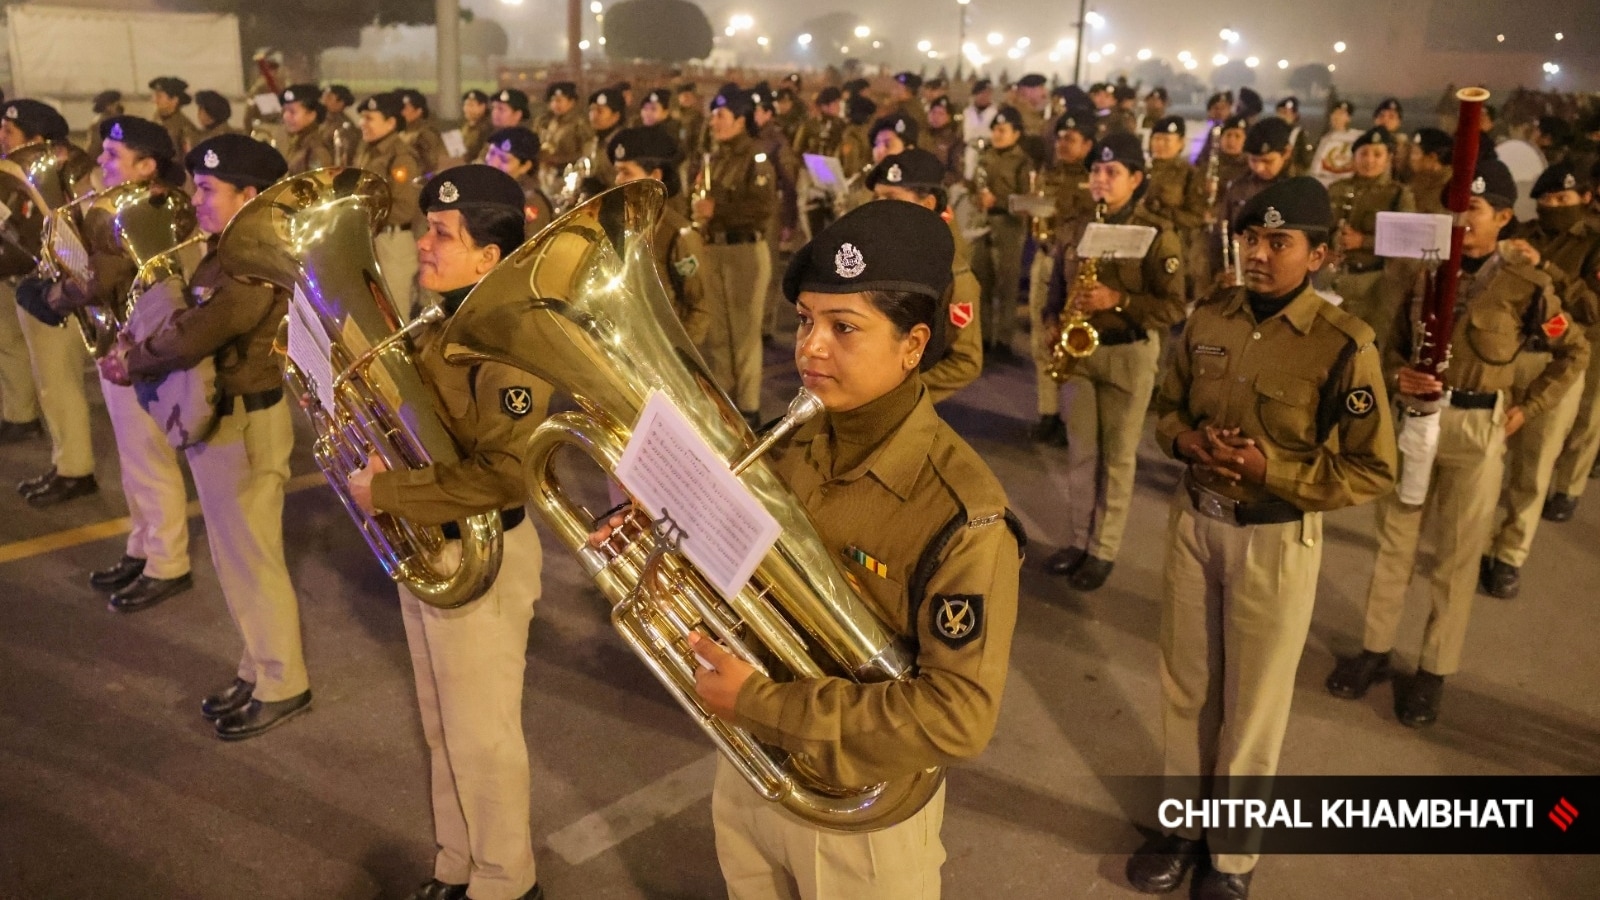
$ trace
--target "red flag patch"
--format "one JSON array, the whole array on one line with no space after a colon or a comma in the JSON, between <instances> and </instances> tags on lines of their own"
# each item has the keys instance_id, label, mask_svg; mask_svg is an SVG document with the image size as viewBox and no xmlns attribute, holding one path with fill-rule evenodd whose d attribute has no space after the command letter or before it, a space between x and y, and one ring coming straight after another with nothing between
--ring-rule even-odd
<instances>
[{"instance_id":1,"label":"red flag patch","mask_svg":"<svg viewBox=\"0 0 1600 900\"><path fill-rule=\"evenodd\" d=\"M1541 327L1546 336L1552 340L1560 338L1568 329L1570 321L1565 313L1560 313L1545 323Z\"/></svg>"},{"instance_id":2,"label":"red flag patch","mask_svg":"<svg viewBox=\"0 0 1600 900\"><path fill-rule=\"evenodd\" d=\"M964 328L974 320L973 304L969 302L951 303L949 308L951 324L958 328Z\"/></svg>"}]
</instances>

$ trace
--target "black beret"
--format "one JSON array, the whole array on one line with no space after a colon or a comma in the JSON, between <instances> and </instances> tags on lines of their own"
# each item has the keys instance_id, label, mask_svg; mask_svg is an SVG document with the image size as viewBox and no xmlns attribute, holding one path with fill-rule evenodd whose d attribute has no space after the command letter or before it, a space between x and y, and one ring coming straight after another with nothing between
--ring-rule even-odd
<instances>
[{"instance_id":1,"label":"black beret","mask_svg":"<svg viewBox=\"0 0 1600 900\"><path fill-rule=\"evenodd\" d=\"M1582 193L1591 191L1592 187L1587 173L1583 173L1568 159L1548 166L1533 184L1530 194L1535 200L1547 194L1570 190Z\"/></svg>"},{"instance_id":2,"label":"black beret","mask_svg":"<svg viewBox=\"0 0 1600 900\"><path fill-rule=\"evenodd\" d=\"M598 106L611 109L620 115L626 114L626 101L622 91L616 88L603 88L590 95L588 102L590 106Z\"/></svg>"},{"instance_id":3,"label":"black beret","mask_svg":"<svg viewBox=\"0 0 1600 900\"><path fill-rule=\"evenodd\" d=\"M1016 83L1018 87L1031 88L1042 87L1046 85L1048 81L1044 75L1036 73L1027 73Z\"/></svg>"},{"instance_id":4,"label":"black beret","mask_svg":"<svg viewBox=\"0 0 1600 900\"><path fill-rule=\"evenodd\" d=\"M198 109L204 111L213 122L222 123L231 119L232 111L231 103L221 94L212 90L201 90L196 93L194 100Z\"/></svg>"},{"instance_id":5,"label":"black beret","mask_svg":"<svg viewBox=\"0 0 1600 900\"><path fill-rule=\"evenodd\" d=\"M1157 120L1152 127L1152 134L1174 134L1183 137L1186 133L1186 122L1182 116L1170 115Z\"/></svg>"},{"instance_id":6,"label":"black beret","mask_svg":"<svg viewBox=\"0 0 1600 900\"><path fill-rule=\"evenodd\" d=\"M1322 234L1327 232L1333 225L1333 214L1328 192L1321 182L1309 176L1298 176L1274 182L1246 202L1235 218L1233 225L1236 231L1241 233L1251 227L1297 230Z\"/></svg>"},{"instance_id":7,"label":"black beret","mask_svg":"<svg viewBox=\"0 0 1600 900\"><path fill-rule=\"evenodd\" d=\"M490 101L489 95L484 91L477 89L471 89L463 93L461 97L462 101L471 100L487 105Z\"/></svg>"},{"instance_id":8,"label":"black beret","mask_svg":"<svg viewBox=\"0 0 1600 900\"><path fill-rule=\"evenodd\" d=\"M109 89L100 92L93 97L92 104L92 111L97 114L105 113L113 105L121 103L123 98L119 90Z\"/></svg>"},{"instance_id":9,"label":"black beret","mask_svg":"<svg viewBox=\"0 0 1600 900\"><path fill-rule=\"evenodd\" d=\"M775 91L773 95L775 100L786 100L792 102L796 99L795 91L788 87L783 87Z\"/></svg>"},{"instance_id":10,"label":"black beret","mask_svg":"<svg viewBox=\"0 0 1600 900\"><path fill-rule=\"evenodd\" d=\"M947 79L941 76L937 76L927 80L923 83L922 87L929 89L945 89L948 85Z\"/></svg>"},{"instance_id":11,"label":"black beret","mask_svg":"<svg viewBox=\"0 0 1600 900\"><path fill-rule=\"evenodd\" d=\"M735 87L724 87L712 100L710 105L712 110L725 108L736 118L744 117L748 120L753 116L755 105L751 97L751 92Z\"/></svg>"},{"instance_id":12,"label":"black beret","mask_svg":"<svg viewBox=\"0 0 1600 900\"><path fill-rule=\"evenodd\" d=\"M1473 196L1481 197L1492 206L1499 210L1514 207L1518 195L1517 186L1514 178L1505 164L1495 157L1490 156L1478 159L1474 180L1470 183L1470 191Z\"/></svg>"},{"instance_id":13,"label":"black beret","mask_svg":"<svg viewBox=\"0 0 1600 900\"><path fill-rule=\"evenodd\" d=\"M993 85L990 79L982 78L973 83L971 93L976 94L985 92L992 89Z\"/></svg>"},{"instance_id":14,"label":"black beret","mask_svg":"<svg viewBox=\"0 0 1600 900\"><path fill-rule=\"evenodd\" d=\"M762 81L749 90L751 102L756 107L765 108L769 111L773 111L776 97L774 92L766 82Z\"/></svg>"},{"instance_id":15,"label":"black beret","mask_svg":"<svg viewBox=\"0 0 1600 900\"><path fill-rule=\"evenodd\" d=\"M1238 107L1240 112L1248 116L1259 114L1264 109L1262 97L1251 88L1243 87L1239 89L1238 100Z\"/></svg>"},{"instance_id":16,"label":"black beret","mask_svg":"<svg viewBox=\"0 0 1600 900\"><path fill-rule=\"evenodd\" d=\"M909 71L902 71L894 76L894 80L908 89L914 91L920 89L923 83L923 79L918 75Z\"/></svg>"},{"instance_id":17,"label":"black beret","mask_svg":"<svg viewBox=\"0 0 1600 900\"><path fill-rule=\"evenodd\" d=\"M1354 108L1353 103L1348 100L1338 100L1332 104L1329 111L1338 110L1342 110L1353 115Z\"/></svg>"},{"instance_id":18,"label":"black beret","mask_svg":"<svg viewBox=\"0 0 1600 900\"><path fill-rule=\"evenodd\" d=\"M1093 94L1106 92L1111 90L1111 86L1107 83L1103 82L1093 82L1088 89L1088 93Z\"/></svg>"},{"instance_id":19,"label":"black beret","mask_svg":"<svg viewBox=\"0 0 1600 900\"><path fill-rule=\"evenodd\" d=\"M873 189L880 184L911 189L929 189L942 187L945 169L935 154L920 148L910 148L900 153L887 156L866 176L866 188Z\"/></svg>"},{"instance_id":20,"label":"black beret","mask_svg":"<svg viewBox=\"0 0 1600 900\"><path fill-rule=\"evenodd\" d=\"M1569 143L1573 136L1573 129L1571 123L1559 116L1543 116L1538 119L1537 124L1538 131L1543 135L1552 139L1553 143L1559 146Z\"/></svg>"},{"instance_id":21,"label":"black beret","mask_svg":"<svg viewBox=\"0 0 1600 900\"><path fill-rule=\"evenodd\" d=\"M1147 99L1152 97L1159 98L1163 103L1169 100L1168 90L1163 86L1156 86L1146 96Z\"/></svg>"},{"instance_id":22,"label":"black beret","mask_svg":"<svg viewBox=\"0 0 1600 900\"><path fill-rule=\"evenodd\" d=\"M1436 155L1442 163L1450 163L1453 146L1453 138L1449 133L1437 128L1425 127L1417 130L1413 136L1413 143L1420 148L1423 153Z\"/></svg>"},{"instance_id":23,"label":"black beret","mask_svg":"<svg viewBox=\"0 0 1600 900\"><path fill-rule=\"evenodd\" d=\"M949 227L940 215L916 204L900 202L868 202L832 223L794 255L782 279L783 296L794 303L802 292L845 294L872 291L904 291L941 299L952 278L954 243Z\"/></svg>"},{"instance_id":24,"label":"black beret","mask_svg":"<svg viewBox=\"0 0 1600 900\"><path fill-rule=\"evenodd\" d=\"M869 89L870 83L867 79L861 78L857 78L845 82L842 86L842 90L846 93L860 93Z\"/></svg>"},{"instance_id":25,"label":"black beret","mask_svg":"<svg viewBox=\"0 0 1600 900\"><path fill-rule=\"evenodd\" d=\"M160 160L174 158L175 150L170 135L162 125L142 118L124 115L110 118L101 122L99 127L101 140L115 140L127 147L146 156Z\"/></svg>"},{"instance_id":26,"label":"black beret","mask_svg":"<svg viewBox=\"0 0 1600 900\"><path fill-rule=\"evenodd\" d=\"M1359 149L1364 146L1372 144L1381 144L1392 151L1394 147L1394 137L1388 130L1380 126L1375 126L1365 131L1352 142L1352 151Z\"/></svg>"},{"instance_id":27,"label":"black beret","mask_svg":"<svg viewBox=\"0 0 1600 900\"><path fill-rule=\"evenodd\" d=\"M1120 132L1108 134L1095 144L1088 158L1090 164L1115 162L1123 164L1130 171L1144 171L1146 163L1141 142L1137 134Z\"/></svg>"},{"instance_id":28,"label":"black beret","mask_svg":"<svg viewBox=\"0 0 1600 900\"><path fill-rule=\"evenodd\" d=\"M622 130L608 143L608 154L613 162L632 161L646 163L645 168L669 168L680 157L679 144L666 129L651 127L637 127Z\"/></svg>"},{"instance_id":29,"label":"black beret","mask_svg":"<svg viewBox=\"0 0 1600 900\"><path fill-rule=\"evenodd\" d=\"M1225 102L1231 106L1233 102L1233 97L1231 93L1226 91L1212 94L1206 102L1207 108L1220 102Z\"/></svg>"},{"instance_id":30,"label":"black beret","mask_svg":"<svg viewBox=\"0 0 1600 900\"><path fill-rule=\"evenodd\" d=\"M557 96L563 96L570 99L576 100L578 96L578 90L575 83L568 81L558 81L548 85L546 91L546 102Z\"/></svg>"},{"instance_id":31,"label":"black beret","mask_svg":"<svg viewBox=\"0 0 1600 900\"><path fill-rule=\"evenodd\" d=\"M67 123L57 110L45 103L30 99L16 99L5 102L2 115L29 137L39 137L49 141L64 141L68 139L69 128Z\"/></svg>"},{"instance_id":32,"label":"black beret","mask_svg":"<svg viewBox=\"0 0 1600 900\"><path fill-rule=\"evenodd\" d=\"M1232 130L1248 131L1249 127L1249 121L1244 115L1235 115L1225 118L1222 124L1223 131Z\"/></svg>"},{"instance_id":33,"label":"black beret","mask_svg":"<svg viewBox=\"0 0 1600 900\"><path fill-rule=\"evenodd\" d=\"M406 88L396 91L402 102L425 113L430 109L426 95L414 88Z\"/></svg>"},{"instance_id":34,"label":"black beret","mask_svg":"<svg viewBox=\"0 0 1600 900\"><path fill-rule=\"evenodd\" d=\"M1401 103L1395 98L1391 97L1383 100L1378 104L1374 111L1374 115L1386 111L1393 110L1398 116L1403 114Z\"/></svg>"},{"instance_id":35,"label":"black beret","mask_svg":"<svg viewBox=\"0 0 1600 900\"><path fill-rule=\"evenodd\" d=\"M672 102L672 95L666 88L658 88L645 93L640 103L641 107L645 105L652 104L658 105L664 109L670 109Z\"/></svg>"},{"instance_id":36,"label":"black beret","mask_svg":"<svg viewBox=\"0 0 1600 900\"><path fill-rule=\"evenodd\" d=\"M803 81L801 73L797 72L793 72L783 78L784 81L798 88L802 85Z\"/></svg>"},{"instance_id":37,"label":"black beret","mask_svg":"<svg viewBox=\"0 0 1600 900\"><path fill-rule=\"evenodd\" d=\"M288 168L284 158L274 147L242 134L223 134L205 140L191 150L184 160L188 169L193 176L210 175L240 188L253 187L261 190L286 176Z\"/></svg>"},{"instance_id":38,"label":"black beret","mask_svg":"<svg viewBox=\"0 0 1600 900\"><path fill-rule=\"evenodd\" d=\"M1300 110L1300 100L1295 96L1291 95L1283 98L1276 103L1276 109L1287 109L1297 112Z\"/></svg>"},{"instance_id":39,"label":"black beret","mask_svg":"<svg viewBox=\"0 0 1600 900\"><path fill-rule=\"evenodd\" d=\"M1137 92L1132 86L1126 85L1118 85L1113 89L1113 94L1117 101L1133 100L1137 98Z\"/></svg>"},{"instance_id":40,"label":"black beret","mask_svg":"<svg viewBox=\"0 0 1600 900\"><path fill-rule=\"evenodd\" d=\"M180 78L169 76L161 76L151 80L148 84L149 90L162 92L179 99L179 106L186 105L192 100L187 92L188 83Z\"/></svg>"},{"instance_id":41,"label":"black beret","mask_svg":"<svg viewBox=\"0 0 1600 900\"><path fill-rule=\"evenodd\" d=\"M334 84L327 87L326 92L331 94L347 106L355 104L355 97L351 89L342 84Z\"/></svg>"},{"instance_id":42,"label":"black beret","mask_svg":"<svg viewBox=\"0 0 1600 900\"><path fill-rule=\"evenodd\" d=\"M892 131L907 144L913 144L918 140L920 128L916 120L904 114L895 113L877 119L870 128L868 134L869 140L875 143L878 134L884 131Z\"/></svg>"},{"instance_id":43,"label":"black beret","mask_svg":"<svg viewBox=\"0 0 1600 900\"><path fill-rule=\"evenodd\" d=\"M1059 137L1074 131L1091 141L1095 139L1097 131L1097 122L1090 113L1067 112L1058 118L1054 124L1054 133Z\"/></svg>"},{"instance_id":44,"label":"black beret","mask_svg":"<svg viewBox=\"0 0 1600 900\"><path fill-rule=\"evenodd\" d=\"M678 85L675 90L677 94L689 93L693 94L699 92L696 84L692 82L687 82Z\"/></svg>"},{"instance_id":45,"label":"black beret","mask_svg":"<svg viewBox=\"0 0 1600 900\"><path fill-rule=\"evenodd\" d=\"M451 168L434 177L424 188L420 200L420 208L426 213L457 209L502 208L520 215L524 209L525 197L523 190L512 177L490 166L481 164L469 164Z\"/></svg>"},{"instance_id":46,"label":"black beret","mask_svg":"<svg viewBox=\"0 0 1600 900\"><path fill-rule=\"evenodd\" d=\"M822 89L818 94L815 102L817 106L827 106L842 99L842 92L838 87L830 86Z\"/></svg>"},{"instance_id":47,"label":"black beret","mask_svg":"<svg viewBox=\"0 0 1600 900\"><path fill-rule=\"evenodd\" d=\"M929 112L936 108L941 108L948 112L952 111L953 105L948 96L942 95L929 102L927 108Z\"/></svg>"},{"instance_id":48,"label":"black beret","mask_svg":"<svg viewBox=\"0 0 1600 900\"><path fill-rule=\"evenodd\" d=\"M997 111L990 128L1003 124L1007 124L1020 131L1023 127L1022 116L1015 106L1001 105Z\"/></svg>"},{"instance_id":49,"label":"black beret","mask_svg":"<svg viewBox=\"0 0 1600 900\"><path fill-rule=\"evenodd\" d=\"M492 101L502 103L525 114L529 113L529 102L528 95L519 89L507 88L499 91L493 96Z\"/></svg>"},{"instance_id":50,"label":"black beret","mask_svg":"<svg viewBox=\"0 0 1600 900\"><path fill-rule=\"evenodd\" d=\"M524 162L538 163L541 144L537 135L531 130L518 126L514 126L496 130L489 136L487 144Z\"/></svg>"},{"instance_id":51,"label":"black beret","mask_svg":"<svg viewBox=\"0 0 1600 900\"><path fill-rule=\"evenodd\" d=\"M321 92L316 85L307 83L292 85L283 92L280 98L281 102L285 105L292 102L299 103L306 108L314 111L321 108Z\"/></svg>"},{"instance_id":52,"label":"black beret","mask_svg":"<svg viewBox=\"0 0 1600 900\"><path fill-rule=\"evenodd\" d=\"M1288 147L1292 129L1284 120L1274 117L1269 117L1261 120L1252 125L1247 133L1245 152L1249 154L1261 155L1273 152L1284 152Z\"/></svg>"},{"instance_id":53,"label":"black beret","mask_svg":"<svg viewBox=\"0 0 1600 900\"><path fill-rule=\"evenodd\" d=\"M402 103L399 94L395 92L385 92L371 95L360 105L359 112L375 112L387 118L393 119L403 124Z\"/></svg>"},{"instance_id":54,"label":"black beret","mask_svg":"<svg viewBox=\"0 0 1600 900\"><path fill-rule=\"evenodd\" d=\"M864 95L857 94L851 96L846 107L846 118L853 124L865 124L870 121L875 114L878 105Z\"/></svg>"}]
</instances>

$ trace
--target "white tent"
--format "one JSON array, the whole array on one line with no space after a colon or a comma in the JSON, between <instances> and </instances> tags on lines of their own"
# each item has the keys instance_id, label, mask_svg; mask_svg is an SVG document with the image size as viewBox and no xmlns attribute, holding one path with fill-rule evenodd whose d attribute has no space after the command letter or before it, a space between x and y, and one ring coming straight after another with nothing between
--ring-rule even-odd
<instances>
[{"instance_id":1,"label":"white tent","mask_svg":"<svg viewBox=\"0 0 1600 900\"><path fill-rule=\"evenodd\" d=\"M148 93L148 81L159 76L178 76L195 89L213 89L227 96L242 96L244 89L238 20L229 14L190 14L17 4L7 7L8 43L13 95L40 98L84 98L111 87L133 95Z\"/></svg>"}]
</instances>

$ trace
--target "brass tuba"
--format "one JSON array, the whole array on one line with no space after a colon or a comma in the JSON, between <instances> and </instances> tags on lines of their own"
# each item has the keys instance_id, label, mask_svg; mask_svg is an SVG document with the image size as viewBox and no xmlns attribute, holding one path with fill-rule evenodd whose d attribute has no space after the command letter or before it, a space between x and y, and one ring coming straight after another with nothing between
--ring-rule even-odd
<instances>
[{"instance_id":1,"label":"brass tuba","mask_svg":"<svg viewBox=\"0 0 1600 900\"><path fill-rule=\"evenodd\" d=\"M148 182L130 182L96 193L83 215L85 229L104 227L110 230L118 248L136 267L135 279L127 295L119 299L119 305L107 307L93 306L76 310L86 343L97 358L105 354L130 319L134 304L143 292L168 277L185 278L178 256L178 251L203 239L197 232L197 217L188 196L182 190L157 187ZM107 222L97 222L103 216Z\"/></svg>"},{"instance_id":2,"label":"brass tuba","mask_svg":"<svg viewBox=\"0 0 1600 900\"><path fill-rule=\"evenodd\" d=\"M826 784L816 776L805 758L762 745L751 734L706 712L695 695L695 662L686 642L691 631L722 641L734 652L780 680L831 675L868 683L910 678L915 659L849 586L839 564L789 490L758 457L771 445L772 434L758 445L732 402L716 386L674 313L653 261L652 240L666 197L661 183L640 181L608 190L570 211L508 257L471 292L445 328L442 347L450 362L495 361L514 366L572 395L581 410L553 416L534 432L523 459L533 507L580 562L612 605L612 621L625 640L757 792L807 820L836 830L869 831L894 825L921 809L942 784L943 769L933 767L887 783L866 786ZM782 526L782 534L740 592L726 601L685 557L670 551L670 536L637 509L611 549L588 546L592 523L555 478L556 451L567 446L586 454L608 474L613 473L649 395L663 393Z\"/></svg>"},{"instance_id":3,"label":"brass tuba","mask_svg":"<svg viewBox=\"0 0 1600 900\"><path fill-rule=\"evenodd\" d=\"M357 168L323 168L279 181L241 209L223 232L218 247L220 262L229 276L273 285L294 295L289 317L301 316L321 361L322 379L286 360L285 384L295 397L305 397L315 433L314 458L387 573L425 603L442 608L457 608L481 596L497 576L502 555L499 511L474 515L461 522L461 562L451 571L434 562L446 541L442 530L382 513L369 516L353 502L347 477L367 464L369 454L377 454L390 469L401 470L460 460L460 451L440 417L435 396L418 372L406 339L423 324L438 322L444 313L433 306L405 328L376 264L373 237L391 204L384 178ZM302 350L291 343L295 332L286 319L277 348L287 354ZM316 399L331 395L331 407Z\"/></svg>"}]
</instances>

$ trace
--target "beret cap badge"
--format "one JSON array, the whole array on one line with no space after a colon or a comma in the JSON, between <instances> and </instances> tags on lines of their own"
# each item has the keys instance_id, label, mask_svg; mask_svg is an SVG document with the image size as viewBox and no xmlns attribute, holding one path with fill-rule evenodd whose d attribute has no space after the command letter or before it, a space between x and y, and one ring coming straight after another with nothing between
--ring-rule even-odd
<instances>
[{"instance_id":1,"label":"beret cap badge","mask_svg":"<svg viewBox=\"0 0 1600 900\"><path fill-rule=\"evenodd\" d=\"M220 158L214 149L208 149L203 159L203 163L207 168L214 169L218 168L221 164Z\"/></svg>"},{"instance_id":2,"label":"beret cap badge","mask_svg":"<svg viewBox=\"0 0 1600 900\"><path fill-rule=\"evenodd\" d=\"M843 243L835 255L835 271L842 278L852 279L860 276L866 270L866 262L860 251L852 243Z\"/></svg>"},{"instance_id":3,"label":"beret cap badge","mask_svg":"<svg viewBox=\"0 0 1600 900\"><path fill-rule=\"evenodd\" d=\"M1263 225L1268 228L1278 228L1283 226L1285 222L1283 215L1274 207L1268 207L1263 216Z\"/></svg>"},{"instance_id":4,"label":"beret cap badge","mask_svg":"<svg viewBox=\"0 0 1600 900\"><path fill-rule=\"evenodd\" d=\"M455 203L459 198L459 191L453 182L447 181L440 185L439 198L443 203Z\"/></svg>"},{"instance_id":5,"label":"beret cap badge","mask_svg":"<svg viewBox=\"0 0 1600 900\"><path fill-rule=\"evenodd\" d=\"M1478 195L1482 195L1486 189L1486 184L1485 179L1481 176L1477 176L1471 184L1471 193Z\"/></svg>"},{"instance_id":6,"label":"beret cap badge","mask_svg":"<svg viewBox=\"0 0 1600 900\"><path fill-rule=\"evenodd\" d=\"M1115 155L1114 151L1109 145L1103 148L1101 155L1101 160L1105 162L1110 162L1115 159Z\"/></svg>"},{"instance_id":7,"label":"beret cap badge","mask_svg":"<svg viewBox=\"0 0 1600 900\"><path fill-rule=\"evenodd\" d=\"M109 134L110 139L121 141L124 137L123 131L121 123L113 124Z\"/></svg>"},{"instance_id":8,"label":"beret cap badge","mask_svg":"<svg viewBox=\"0 0 1600 900\"><path fill-rule=\"evenodd\" d=\"M891 166L886 173L885 177L888 182L893 183L900 183L903 178L903 173L899 165L897 164Z\"/></svg>"}]
</instances>

